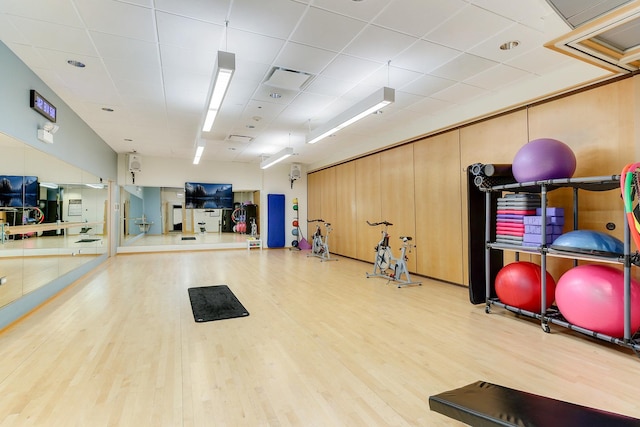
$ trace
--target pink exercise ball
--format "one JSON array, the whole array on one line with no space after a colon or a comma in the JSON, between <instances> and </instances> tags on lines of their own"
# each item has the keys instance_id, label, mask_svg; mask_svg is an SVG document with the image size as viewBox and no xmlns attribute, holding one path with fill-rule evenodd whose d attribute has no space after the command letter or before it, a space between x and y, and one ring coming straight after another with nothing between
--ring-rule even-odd
<instances>
[{"instance_id":1,"label":"pink exercise ball","mask_svg":"<svg viewBox=\"0 0 640 427\"><path fill-rule=\"evenodd\" d=\"M556 290L556 302L559 310L568 322L581 327L613 337L621 338L624 334L624 272L611 266L599 265L581 265L571 269L562 275L558 282ZM631 284L631 335L640 327L640 284L632 279Z\"/></svg>"},{"instance_id":2,"label":"pink exercise ball","mask_svg":"<svg viewBox=\"0 0 640 427\"><path fill-rule=\"evenodd\" d=\"M572 177L576 168L576 159L575 155L569 146L562 142L551 138L539 138L531 141L523 146L516 154L512 163L512 171L513 175L518 182L528 182L553 179L568 178Z\"/></svg>"},{"instance_id":3,"label":"pink exercise ball","mask_svg":"<svg viewBox=\"0 0 640 427\"><path fill-rule=\"evenodd\" d=\"M532 312L537 313L541 313L541 267L534 263L523 261L511 263L501 269L498 273L495 280L495 287L496 293L500 301L508 305ZM546 305L545 310L553 304L556 284L552 276L546 271Z\"/></svg>"}]
</instances>

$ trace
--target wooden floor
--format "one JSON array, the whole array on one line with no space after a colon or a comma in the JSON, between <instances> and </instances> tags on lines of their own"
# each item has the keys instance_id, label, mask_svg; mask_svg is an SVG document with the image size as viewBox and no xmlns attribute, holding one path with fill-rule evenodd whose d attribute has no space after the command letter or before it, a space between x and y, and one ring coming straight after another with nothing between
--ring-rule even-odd
<instances>
[{"instance_id":1,"label":"wooden floor","mask_svg":"<svg viewBox=\"0 0 640 427\"><path fill-rule=\"evenodd\" d=\"M422 286L399 288L380 278L365 278L371 265L343 258L325 263L294 250L232 250L118 255L21 321L0 333L0 426L454 426L460 424L429 410L428 396L481 380L640 418L637 390L640 383L640 359L625 349L597 341L557 327L548 335L535 323L498 309L486 315L483 307L469 304L467 288L425 280ZM227 284L251 314L247 317L206 323L194 322L187 292L188 287Z\"/></svg>"}]
</instances>

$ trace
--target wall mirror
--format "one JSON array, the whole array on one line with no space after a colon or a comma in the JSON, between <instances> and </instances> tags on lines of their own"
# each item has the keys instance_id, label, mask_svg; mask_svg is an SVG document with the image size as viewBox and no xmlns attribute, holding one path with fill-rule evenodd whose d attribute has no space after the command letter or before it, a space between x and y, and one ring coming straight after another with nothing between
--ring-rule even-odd
<instances>
[{"instance_id":1,"label":"wall mirror","mask_svg":"<svg viewBox=\"0 0 640 427\"><path fill-rule=\"evenodd\" d=\"M251 231L250 225L238 231L237 225L244 216L245 222L251 224L252 218L259 225L259 210L257 206L260 199L258 191L234 192L234 207L222 209L209 208L193 209L185 207L185 188L167 187L149 187L128 185L120 187L121 214L120 245L127 247L127 253L137 247L163 246L178 250L182 247L187 248L193 245L205 245L211 248L246 247L247 236ZM237 207L248 203L253 206L241 212Z\"/></svg>"},{"instance_id":2,"label":"wall mirror","mask_svg":"<svg viewBox=\"0 0 640 427\"><path fill-rule=\"evenodd\" d=\"M100 178L40 151L0 132L0 148L3 154L0 158L0 275L5 283L0 286L0 307L5 305L45 285L55 279L108 252L108 240L106 223L108 204L108 185L101 182Z\"/></svg>"}]
</instances>

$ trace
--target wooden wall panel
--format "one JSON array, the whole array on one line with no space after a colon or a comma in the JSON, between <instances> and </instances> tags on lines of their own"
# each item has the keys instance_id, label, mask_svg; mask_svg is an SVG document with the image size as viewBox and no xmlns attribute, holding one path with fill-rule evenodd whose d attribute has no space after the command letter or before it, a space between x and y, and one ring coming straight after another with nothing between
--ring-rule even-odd
<instances>
[{"instance_id":1,"label":"wooden wall panel","mask_svg":"<svg viewBox=\"0 0 640 427\"><path fill-rule=\"evenodd\" d=\"M527 142L527 114L526 110L521 110L462 128L460 130L460 153L461 165L460 170L461 198L463 233L462 244L464 249L463 254L464 277L463 284L469 285L468 256L468 246L469 238L468 234L467 173L467 167L475 163L511 164L515 155L521 146ZM512 253L504 253L505 264L514 260L516 256ZM473 212L472 215L485 215L485 212Z\"/></svg>"},{"instance_id":2,"label":"wooden wall panel","mask_svg":"<svg viewBox=\"0 0 640 427\"><path fill-rule=\"evenodd\" d=\"M336 174L336 217L329 243L331 252L353 258L356 258L356 248L357 230L355 226L357 221L356 212L356 188L355 161L335 166Z\"/></svg>"},{"instance_id":3,"label":"wooden wall panel","mask_svg":"<svg viewBox=\"0 0 640 427\"><path fill-rule=\"evenodd\" d=\"M381 202L381 217L378 221L385 220L395 224L388 229L393 256L398 257L400 253L401 242L399 236L411 236L417 245L421 242L416 242L415 217L415 197L414 176L413 143L385 151L381 153L381 171L380 178ZM416 250L412 248L412 254L407 253L408 257L407 267L410 272L416 272Z\"/></svg>"},{"instance_id":4,"label":"wooden wall panel","mask_svg":"<svg viewBox=\"0 0 640 427\"><path fill-rule=\"evenodd\" d=\"M576 156L578 166L573 177L614 175L620 173L623 166L635 160L632 154L636 152L635 139L634 119L638 114L635 106L634 79L626 79L615 83L603 86L552 102L531 108L529 112L529 123L530 139L546 137L560 140L570 146ZM608 233L624 240L623 205L619 190L604 192L579 192L579 227ZM563 190L549 193L549 205L565 207L565 215L572 216L572 190ZM556 279L571 265L556 259L550 259L549 271ZM608 231L606 227L607 223L612 223L616 225L615 231ZM565 231L571 230L571 220L565 227Z\"/></svg>"},{"instance_id":5,"label":"wooden wall panel","mask_svg":"<svg viewBox=\"0 0 640 427\"><path fill-rule=\"evenodd\" d=\"M307 234L305 237L310 243L311 239L311 236L315 230L315 227L309 227L307 220L321 217L321 202L323 189L322 187L323 183L322 178L321 171L312 173L307 176L307 218L301 218L298 220L306 226Z\"/></svg>"},{"instance_id":6,"label":"wooden wall panel","mask_svg":"<svg viewBox=\"0 0 640 427\"><path fill-rule=\"evenodd\" d=\"M355 226L357 235L356 248L356 258L365 261L371 261L372 265L375 258L375 253L374 249L377 243L380 239L380 230L376 227L371 227L367 225L366 221L375 222L382 220L380 180L381 154L377 153L366 157L355 160L356 222Z\"/></svg>"},{"instance_id":7,"label":"wooden wall panel","mask_svg":"<svg viewBox=\"0 0 640 427\"><path fill-rule=\"evenodd\" d=\"M427 276L455 283L463 283L463 257L464 247L462 240L461 203L459 131L452 131L447 133L423 140L414 143L415 181L415 210L417 254L417 272Z\"/></svg>"}]
</instances>

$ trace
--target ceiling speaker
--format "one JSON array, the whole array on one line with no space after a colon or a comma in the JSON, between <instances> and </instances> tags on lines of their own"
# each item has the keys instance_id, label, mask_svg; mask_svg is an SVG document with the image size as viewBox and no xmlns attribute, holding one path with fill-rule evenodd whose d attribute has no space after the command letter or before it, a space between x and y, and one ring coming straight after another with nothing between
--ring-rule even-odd
<instances>
[{"instance_id":1,"label":"ceiling speaker","mask_svg":"<svg viewBox=\"0 0 640 427\"><path fill-rule=\"evenodd\" d=\"M291 163L290 179L292 180L296 180L301 178L301 165L297 163L293 163L292 165Z\"/></svg>"},{"instance_id":2,"label":"ceiling speaker","mask_svg":"<svg viewBox=\"0 0 640 427\"><path fill-rule=\"evenodd\" d=\"M138 155L130 154L128 157L128 163L129 171L132 172L141 172L141 157Z\"/></svg>"}]
</instances>

